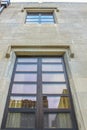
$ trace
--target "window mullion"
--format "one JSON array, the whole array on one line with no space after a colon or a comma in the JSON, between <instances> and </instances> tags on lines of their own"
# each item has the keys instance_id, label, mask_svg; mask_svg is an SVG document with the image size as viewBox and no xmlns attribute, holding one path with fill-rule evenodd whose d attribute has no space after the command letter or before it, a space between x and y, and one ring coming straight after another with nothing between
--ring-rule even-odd
<instances>
[{"instance_id":1,"label":"window mullion","mask_svg":"<svg viewBox=\"0 0 87 130\"><path fill-rule=\"evenodd\" d=\"M42 86L41 88L42 84L42 78L41 69L42 67L41 62L41 58L38 58L38 62L37 71L37 108L36 113L37 111L36 116L37 114L36 119L36 127L39 129L43 128L42 127Z\"/></svg>"}]
</instances>

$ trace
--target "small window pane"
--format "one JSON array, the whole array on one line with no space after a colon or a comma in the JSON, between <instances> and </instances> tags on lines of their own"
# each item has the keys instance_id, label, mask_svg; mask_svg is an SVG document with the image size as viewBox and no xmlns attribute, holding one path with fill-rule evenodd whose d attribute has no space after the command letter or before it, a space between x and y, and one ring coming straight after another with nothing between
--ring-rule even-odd
<instances>
[{"instance_id":1,"label":"small window pane","mask_svg":"<svg viewBox=\"0 0 87 130\"><path fill-rule=\"evenodd\" d=\"M30 71L37 71L37 65L36 65L30 64L32 65L28 64L23 64L25 65L21 64L17 64L16 71L27 71L25 72Z\"/></svg>"},{"instance_id":2,"label":"small window pane","mask_svg":"<svg viewBox=\"0 0 87 130\"><path fill-rule=\"evenodd\" d=\"M47 113L49 114L44 114L44 128L72 128L72 124L71 117L69 113L59 113L51 114Z\"/></svg>"},{"instance_id":3,"label":"small window pane","mask_svg":"<svg viewBox=\"0 0 87 130\"><path fill-rule=\"evenodd\" d=\"M36 19L26 19L26 22L38 22L40 20Z\"/></svg>"},{"instance_id":4,"label":"small window pane","mask_svg":"<svg viewBox=\"0 0 87 130\"><path fill-rule=\"evenodd\" d=\"M68 94L68 92L66 84L43 84L42 87L43 94Z\"/></svg>"},{"instance_id":5,"label":"small window pane","mask_svg":"<svg viewBox=\"0 0 87 130\"><path fill-rule=\"evenodd\" d=\"M55 22L49 21L42 21L41 24L53 24Z\"/></svg>"},{"instance_id":6,"label":"small window pane","mask_svg":"<svg viewBox=\"0 0 87 130\"><path fill-rule=\"evenodd\" d=\"M27 15L28 20L29 18L32 19L38 19L39 17L39 15Z\"/></svg>"},{"instance_id":7,"label":"small window pane","mask_svg":"<svg viewBox=\"0 0 87 130\"><path fill-rule=\"evenodd\" d=\"M52 64L43 64L42 67L42 71L63 71L63 67L61 63L61 65L56 64L58 65Z\"/></svg>"},{"instance_id":8,"label":"small window pane","mask_svg":"<svg viewBox=\"0 0 87 130\"><path fill-rule=\"evenodd\" d=\"M45 22L43 21L49 22L53 22L55 20L51 19L41 19L41 22Z\"/></svg>"},{"instance_id":9,"label":"small window pane","mask_svg":"<svg viewBox=\"0 0 87 130\"><path fill-rule=\"evenodd\" d=\"M37 81L37 74L26 74L22 73L24 74L15 74L14 81L25 81L30 82Z\"/></svg>"},{"instance_id":10,"label":"small window pane","mask_svg":"<svg viewBox=\"0 0 87 130\"><path fill-rule=\"evenodd\" d=\"M41 18L46 19L53 19L53 16L51 15L41 15Z\"/></svg>"},{"instance_id":11,"label":"small window pane","mask_svg":"<svg viewBox=\"0 0 87 130\"><path fill-rule=\"evenodd\" d=\"M6 128L35 128L35 114L31 113L27 112L29 113L11 113L9 112L7 117Z\"/></svg>"},{"instance_id":12,"label":"small window pane","mask_svg":"<svg viewBox=\"0 0 87 130\"><path fill-rule=\"evenodd\" d=\"M49 108L62 109L66 109L70 108L70 104L69 97L59 96L43 96L43 107L45 108Z\"/></svg>"},{"instance_id":13,"label":"small window pane","mask_svg":"<svg viewBox=\"0 0 87 130\"><path fill-rule=\"evenodd\" d=\"M40 22L38 21L33 21L29 22L26 22L26 24L38 24Z\"/></svg>"},{"instance_id":14,"label":"small window pane","mask_svg":"<svg viewBox=\"0 0 87 130\"><path fill-rule=\"evenodd\" d=\"M33 63L37 62L37 58L18 58L17 62L22 63L20 62L25 62L23 63L28 62L35 62Z\"/></svg>"},{"instance_id":15,"label":"small window pane","mask_svg":"<svg viewBox=\"0 0 87 130\"><path fill-rule=\"evenodd\" d=\"M10 98L9 107L10 108L28 108L32 109L36 107L36 97L32 97L31 95L31 97L29 96L23 97L25 96L13 96Z\"/></svg>"},{"instance_id":16,"label":"small window pane","mask_svg":"<svg viewBox=\"0 0 87 130\"><path fill-rule=\"evenodd\" d=\"M52 74L48 74L50 73L46 74L42 74L42 81L49 82L64 82L65 80L64 74L59 73L57 74L58 73Z\"/></svg>"},{"instance_id":17,"label":"small window pane","mask_svg":"<svg viewBox=\"0 0 87 130\"><path fill-rule=\"evenodd\" d=\"M12 93L21 94L36 94L36 90L37 88L36 84L13 84L12 89Z\"/></svg>"},{"instance_id":18,"label":"small window pane","mask_svg":"<svg viewBox=\"0 0 87 130\"><path fill-rule=\"evenodd\" d=\"M42 62L48 63L52 63L50 62L55 63L61 63L62 61L62 59L60 58L42 58Z\"/></svg>"}]
</instances>

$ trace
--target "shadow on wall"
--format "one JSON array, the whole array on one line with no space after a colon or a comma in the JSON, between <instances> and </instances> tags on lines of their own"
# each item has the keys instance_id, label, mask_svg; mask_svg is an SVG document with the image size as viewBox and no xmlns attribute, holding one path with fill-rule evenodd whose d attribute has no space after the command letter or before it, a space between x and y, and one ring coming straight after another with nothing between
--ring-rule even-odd
<instances>
[{"instance_id":1,"label":"shadow on wall","mask_svg":"<svg viewBox=\"0 0 87 130\"><path fill-rule=\"evenodd\" d=\"M10 3L10 0L0 0L0 13L5 9L3 8L7 8Z\"/></svg>"}]
</instances>

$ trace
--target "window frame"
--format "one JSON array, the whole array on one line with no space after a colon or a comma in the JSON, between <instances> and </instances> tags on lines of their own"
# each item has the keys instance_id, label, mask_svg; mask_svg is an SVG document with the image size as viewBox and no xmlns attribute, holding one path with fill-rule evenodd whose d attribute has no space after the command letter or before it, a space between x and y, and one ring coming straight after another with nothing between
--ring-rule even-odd
<instances>
[{"instance_id":1,"label":"window frame","mask_svg":"<svg viewBox=\"0 0 87 130\"><path fill-rule=\"evenodd\" d=\"M28 8L27 6L26 8L23 8L25 9L21 11L25 11L25 24L27 25L34 24L38 25L36 24L42 24L40 25L46 24L52 24L52 25L57 23L56 12L60 12L59 11L56 7L52 8L47 7L49 8L43 7L42 8L36 7L38 8L34 7L33 8L31 7ZM51 13L53 16L53 22L51 23L50 22L46 23L38 23L40 22L36 23L32 22L28 23L26 23L27 14L29 13L49 13L47 14Z\"/></svg>"},{"instance_id":2,"label":"window frame","mask_svg":"<svg viewBox=\"0 0 87 130\"><path fill-rule=\"evenodd\" d=\"M73 106L72 95L71 97L71 92L69 84L68 76L67 75L66 66L64 61L64 57L62 56L46 56L47 57L45 58L54 57L52 58L57 57L62 57L63 63L62 61L63 65L65 78L66 81L65 81L67 85L67 88L69 92L68 96L67 94L45 94L46 97L46 95L53 96L55 95L60 96L66 96L70 98L71 108L71 110L68 110L64 109L66 110L62 109L64 110L59 109L61 110L51 109L44 109L43 112L44 114L44 112L47 113L54 113L58 112L65 113L69 112L71 113L72 121L74 127L72 128L53 128L55 129L51 128L43 128L43 129L47 130L50 129L55 130L53 129L58 130L68 130L66 129L71 130L77 130L77 126L76 121L75 114ZM2 130L3 128L6 129L11 129L9 130L14 129L19 129L17 130L24 129L22 130L27 129L34 129L32 128L5 128L7 114L9 109L7 106L9 106L9 100L11 95L18 96L18 94L14 95L16 94L11 94L12 87L14 76L17 63L17 59L21 57L22 56L17 56L16 59L14 67L12 76L10 85L7 99L6 106L4 114L4 117L2 123ZM45 95L40 92L43 90L39 89L41 88L40 86L42 85L42 81L41 83L39 77L41 77L42 71L40 70L42 63L41 65L41 61L38 62L40 62L38 67L37 74L38 72L37 86L39 87L37 94L40 93L38 97L37 96L37 100L39 100L40 104L38 105L37 106L37 110L39 106L40 108L42 110L43 108L41 108L42 107L42 103L41 103L42 99L42 95ZM20 108L20 111L19 108L15 108L15 112L29 112L34 113L35 111L35 109L31 110L25 109L27 108ZM38 129L42 128L43 125L43 120L42 123L40 127L37 126L37 130ZM41 57L45 57L45 56L29 56L32 57L37 57L35 58ZM13 112L14 112L14 108L10 108L10 111ZM42 113L42 111L41 112L40 110L40 115L44 115ZM38 118L39 118L38 114L39 115L37 111L37 113L38 115L37 114L37 119ZM30 94L33 96L35 96L35 94ZM36 122L38 122L37 120L39 119L36 120ZM19 95L22 96L22 94ZM49 73L48 71L47 73ZM30 95L29 93L28 95Z\"/></svg>"}]
</instances>

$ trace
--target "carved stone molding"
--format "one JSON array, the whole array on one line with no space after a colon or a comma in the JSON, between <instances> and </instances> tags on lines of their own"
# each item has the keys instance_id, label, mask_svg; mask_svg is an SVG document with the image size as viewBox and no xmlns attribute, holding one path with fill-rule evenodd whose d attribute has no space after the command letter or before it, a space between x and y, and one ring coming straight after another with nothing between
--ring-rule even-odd
<instances>
[{"instance_id":1,"label":"carved stone molding","mask_svg":"<svg viewBox=\"0 0 87 130\"><path fill-rule=\"evenodd\" d=\"M36 45L13 45L9 46L7 50L6 55L5 57L8 58L10 57L10 53L13 51L17 56L27 56L32 55L30 56L34 55L32 56L45 55L57 55L61 56L65 54L67 51L70 58L72 58L74 57L74 54L72 50L72 47L68 45L49 45L51 46L47 45L41 45L43 46L38 45L34 46Z\"/></svg>"}]
</instances>

